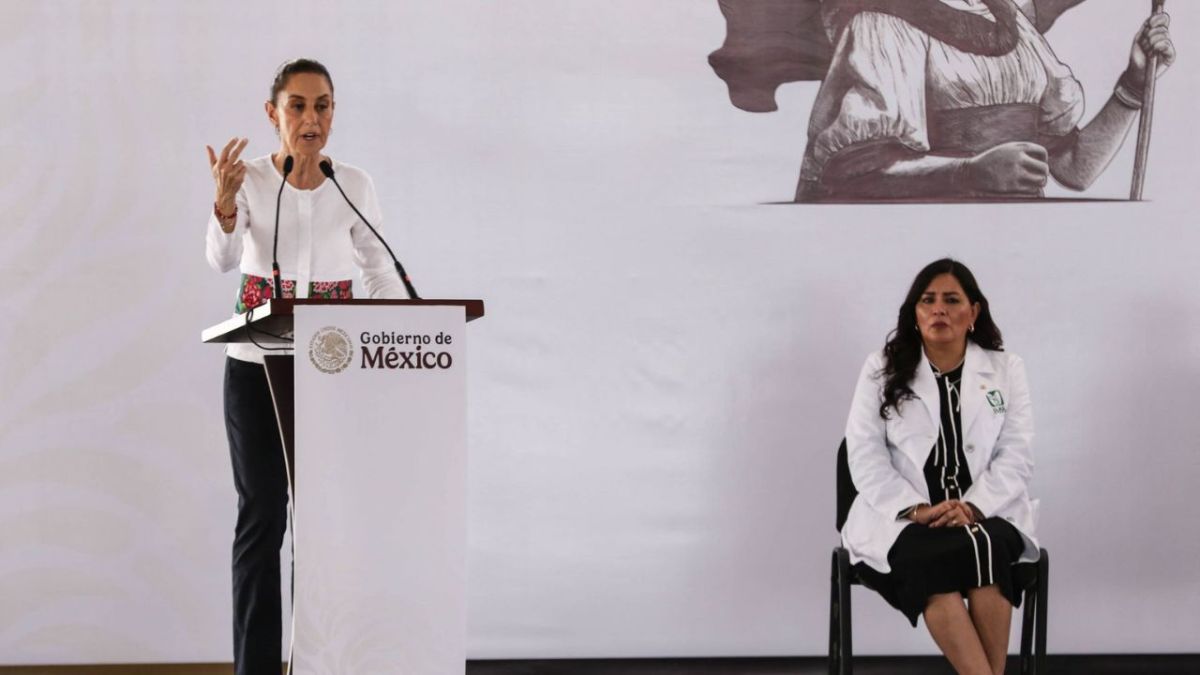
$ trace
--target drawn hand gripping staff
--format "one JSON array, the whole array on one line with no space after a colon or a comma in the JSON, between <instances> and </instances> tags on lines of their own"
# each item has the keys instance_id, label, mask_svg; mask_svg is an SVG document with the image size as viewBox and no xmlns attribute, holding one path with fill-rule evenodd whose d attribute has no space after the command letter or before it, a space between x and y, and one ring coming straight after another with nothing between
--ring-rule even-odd
<instances>
[{"instance_id":1,"label":"drawn hand gripping staff","mask_svg":"<svg viewBox=\"0 0 1200 675\"><path fill-rule=\"evenodd\" d=\"M1144 179L1155 83L1176 60L1163 0L1154 0L1152 14L1136 34L1128 65L1102 109L1084 123L1084 89L1067 65L1061 62L1044 35L1060 16L1084 0L722 0L718 2L727 22L727 41L708 58L717 75L727 83L733 105L751 112L775 111L775 90L785 82L821 80L808 125L808 138L795 197L796 201L973 201L1040 198L1050 178L1071 190L1084 191L1104 172L1140 116L1142 120L1133 199L1141 198L1139 185Z\"/></svg>"}]
</instances>

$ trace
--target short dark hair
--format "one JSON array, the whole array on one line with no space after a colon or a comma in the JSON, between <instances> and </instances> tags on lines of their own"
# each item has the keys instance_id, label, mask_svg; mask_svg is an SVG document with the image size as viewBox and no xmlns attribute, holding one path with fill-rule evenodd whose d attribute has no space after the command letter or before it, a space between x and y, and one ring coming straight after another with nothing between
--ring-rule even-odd
<instances>
[{"instance_id":1,"label":"short dark hair","mask_svg":"<svg viewBox=\"0 0 1200 675\"><path fill-rule=\"evenodd\" d=\"M332 94L334 87L328 68L316 60L301 58L283 63L277 70L271 88L269 102L276 103L279 92L283 90L291 76L300 73L310 73L324 76L328 83Z\"/></svg>"},{"instance_id":2,"label":"short dark hair","mask_svg":"<svg viewBox=\"0 0 1200 675\"><path fill-rule=\"evenodd\" d=\"M889 419L889 409L897 409L901 401L915 396L909 385L915 375L921 357L923 342L917 329L916 306L923 293L937 276L950 273L959 283L971 304L980 304L980 312L974 324L974 331L968 334L967 339L988 350L1003 351L1002 333L992 318L989 302L980 289L975 277L965 265L953 259L945 258L927 265L916 276L898 313L896 327L889 335L883 351L884 362L881 374L885 380L880 414L883 419Z\"/></svg>"}]
</instances>

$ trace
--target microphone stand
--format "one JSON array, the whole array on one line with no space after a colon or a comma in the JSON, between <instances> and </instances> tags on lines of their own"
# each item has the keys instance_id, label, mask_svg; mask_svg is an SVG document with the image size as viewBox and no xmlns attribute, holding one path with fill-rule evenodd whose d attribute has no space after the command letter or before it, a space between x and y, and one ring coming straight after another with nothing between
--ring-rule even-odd
<instances>
[{"instance_id":1,"label":"microphone stand","mask_svg":"<svg viewBox=\"0 0 1200 675\"><path fill-rule=\"evenodd\" d=\"M277 195L272 260L273 298L282 299L283 295L279 264L277 254L279 231L279 215L282 193L288 177L294 166L294 158L289 154L285 159L283 165L283 178Z\"/></svg>"},{"instance_id":2,"label":"microphone stand","mask_svg":"<svg viewBox=\"0 0 1200 675\"><path fill-rule=\"evenodd\" d=\"M324 160L319 163L319 168L326 177L332 181L347 203L363 222L383 245L393 260L397 272L410 298L416 300L420 299L404 268L387 243L357 208L348 197L334 176L334 171L329 161Z\"/></svg>"}]
</instances>

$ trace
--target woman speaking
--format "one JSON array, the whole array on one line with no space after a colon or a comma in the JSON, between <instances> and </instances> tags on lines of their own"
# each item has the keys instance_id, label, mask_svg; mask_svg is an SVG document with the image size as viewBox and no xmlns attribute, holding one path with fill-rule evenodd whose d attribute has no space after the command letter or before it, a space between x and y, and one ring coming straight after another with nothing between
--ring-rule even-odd
<instances>
[{"instance_id":1,"label":"woman speaking","mask_svg":"<svg viewBox=\"0 0 1200 675\"><path fill-rule=\"evenodd\" d=\"M1001 333L971 272L961 263L946 259L931 263L917 275L899 311L897 323L882 352L869 357L861 372L846 428L847 460L858 493L842 531L843 543L863 581L906 615L913 626L922 614L932 637L958 672L971 675L1004 672L1012 610L1021 601L1010 572L1014 563L1035 560L1039 552L1034 532L1036 504L1027 492L1032 470L1032 416L1023 363L1019 357L1002 351Z\"/></svg>"},{"instance_id":2,"label":"woman speaking","mask_svg":"<svg viewBox=\"0 0 1200 675\"><path fill-rule=\"evenodd\" d=\"M369 298L403 298L406 292L386 249L329 182L320 165L327 161L348 197L376 227L382 219L371 178L363 171L321 155L332 130L335 107L333 85L328 69L316 61L301 59L286 63L276 72L264 110L280 141L274 154L246 161L240 158L248 139L233 138L218 152L206 147L217 194L207 228L207 260L220 273L238 267L241 273L235 311L244 313L274 296L272 266L278 260L282 297L351 299L354 272L357 267ZM224 413L238 503L232 560L234 657L236 674L279 673L282 640L279 554L286 526L287 480L283 451L263 365L263 350L253 345L235 344L227 348L224 383Z\"/></svg>"}]
</instances>

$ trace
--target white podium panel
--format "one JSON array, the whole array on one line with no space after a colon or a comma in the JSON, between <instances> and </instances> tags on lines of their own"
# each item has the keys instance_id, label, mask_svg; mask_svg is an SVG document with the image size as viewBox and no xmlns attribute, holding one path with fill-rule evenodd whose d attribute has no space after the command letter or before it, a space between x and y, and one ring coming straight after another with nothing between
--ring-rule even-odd
<instances>
[{"instance_id":1,"label":"white podium panel","mask_svg":"<svg viewBox=\"0 0 1200 675\"><path fill-rule=\"evenodd\" d=\"M466 372L465 325L462 306L377 307L322 305L295 308L295 493L294 514L296 621L293 672L303 675L437 675L465 673L466 594Z\"/></svg>"}]
</instances>

